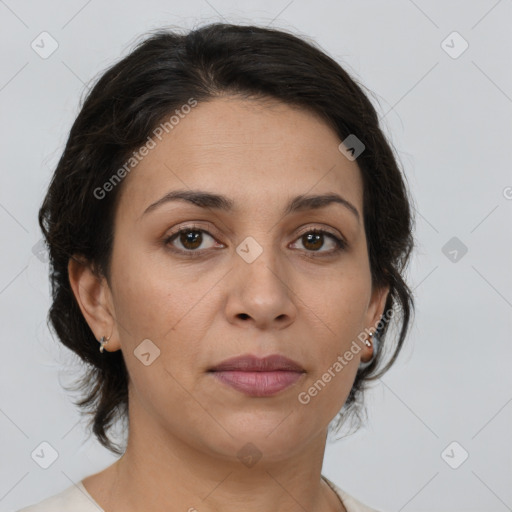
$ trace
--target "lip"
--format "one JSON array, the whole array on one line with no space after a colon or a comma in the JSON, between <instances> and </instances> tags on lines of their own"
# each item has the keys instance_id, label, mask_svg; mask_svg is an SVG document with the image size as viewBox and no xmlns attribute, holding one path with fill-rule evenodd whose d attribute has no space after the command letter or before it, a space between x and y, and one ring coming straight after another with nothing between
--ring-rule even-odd
<instances>
[{"instance_id":1,"label":"lip","mask_svg":"<svg viewBox=\"0 0 512 512\"><path fill-rule=\"evenodd\" d=\"M305 370L300 365L300 364L284 356L277 354L272 355L261 358L251 355L244 355L231 358L224 361L214 367L210 368L209 371L236 371L259 372L286 371L304 372Z\"/></svg>"},{"instance_id":2,"label":"lip","mask_svg":"<svg viewBox=\"0 0 512 512\"><path fill-rule=\"evenodd\" d=\"M266 397L274 395L293 385L301 378L305 371L297 362L278 354L261 358L247 355L231 358L208 370L216 379L244 394L256 397Z\"/></svg>"}]
</instances>

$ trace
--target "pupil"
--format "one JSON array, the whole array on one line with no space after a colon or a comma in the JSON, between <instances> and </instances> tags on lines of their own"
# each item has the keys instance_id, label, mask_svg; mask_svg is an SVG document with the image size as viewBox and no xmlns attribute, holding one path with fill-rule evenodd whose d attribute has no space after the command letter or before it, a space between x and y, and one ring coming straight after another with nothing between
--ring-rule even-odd
<instances>
[{"instance_id":1,"label":"pupil","mask_svg":"<svg viewBox=\"0 0 512 512\"><path fill-rule=\"evenodd\" d=\"M312 247L315 249L319 249L322 245L321 240L322 234L318 233L311 233L307 235L306 236L307 242L305 243L314 243L312 244L316 247ZM316 241L316 245L315 245L315 241ZM320 242L320 244L317 243Z\"/></svg>"},{"instance_id":2,"label":"pupil","mask_svg":"<svg viewBox=\"0 0 512 512\"><path fill-rule=\"evenodd\" d=\"M196 248L201 245L201 236L200 232L196 231L188 231L184 233L182 233L181 241L184 246L188 248ZM191 244L192 246L189 245Z\"/></svg>"}]
</instances>

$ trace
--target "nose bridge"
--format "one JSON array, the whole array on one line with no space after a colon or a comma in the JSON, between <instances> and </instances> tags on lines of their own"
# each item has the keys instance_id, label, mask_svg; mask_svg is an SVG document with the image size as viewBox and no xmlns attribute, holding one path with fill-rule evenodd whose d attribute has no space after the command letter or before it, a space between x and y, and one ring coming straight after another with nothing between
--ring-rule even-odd
<instances>
[{"instance_id":1,"label":"nose bridge","mask_svg":"<svg viewBox=\"0 0 512 512\"><path fill-rule=\"evenodd\" d=\"M239 290L232 290L231 305L235 308L229 311L235 315L248 315L257 323L269 323L276 319L285 317L292 318L294 314L294 307L292 299L291 287L287 282L287 278L285 266L281 264L283 256L279 254L280 248L279 243L274 243L272 233L263 231L253 236L247 236L236 248L236 257L234 270L238 275L234 281Z\"/></svg>"},{"instance_id":2,"label":"nose bridge","mask_svg":"<svg viewBox=\"0 0 512 512\"><path fill-rule=\"evenodd\" d=\"M280 258L277 252L280 248L273 241L271 232L264 233L262 232L252 236L248 236L236 247L236 252L241 261L237 261L237 265L242 273L245 274L243 281L247 283L251 282L251 286L262 285L263 290L282 285L279 275L280 271L278 262Z\"/></svg>"}]
</instances>

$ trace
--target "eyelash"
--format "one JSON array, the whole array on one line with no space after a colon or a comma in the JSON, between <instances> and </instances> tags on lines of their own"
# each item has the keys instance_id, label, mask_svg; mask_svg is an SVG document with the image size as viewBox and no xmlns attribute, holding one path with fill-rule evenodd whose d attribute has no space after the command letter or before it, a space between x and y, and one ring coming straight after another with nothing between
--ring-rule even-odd
<instances>
[{"instance_id":1,"label":"eyelash","mask_svg":"<svg viewBox=\"0 0 512 512\"><path fill-rule=\"evenodd\" d=\"M194 232L198 232L205 233L214 239L216 238L211 233L204 229L193 225L183 227L165 238L164 245L170 250L175 253L185 255L192 258L202 256L205 252L213 249L204 249L188 250L178 249L170 245L173 240L183 233ZM347 245L345 241L339 238L329 231L317 228L312 228L300 234L295 240L297 240L308 234L323 234L328 236L335 242L336 246L334 249L325 252L311 251L305 250L309 257L316 258L327 257L332 256L346 249Z\"/></svg>"}]
</instances>

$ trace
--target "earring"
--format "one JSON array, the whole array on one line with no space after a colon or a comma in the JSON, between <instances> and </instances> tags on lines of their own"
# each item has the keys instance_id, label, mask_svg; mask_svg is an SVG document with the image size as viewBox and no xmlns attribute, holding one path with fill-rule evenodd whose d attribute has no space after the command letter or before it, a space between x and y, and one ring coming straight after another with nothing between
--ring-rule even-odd
<instances>
[{"instance_id":1,"label":"earring","mask_svg":"<svg viewBox=\"0 0 512 512\"><path fill-rule=\"evenodd\" d=\"M103 335L99 341L100 345L100 347L99 351L102 353L103 353L105 345L107 344L111 337L107 338L104 336Z\"/></svg>"},{"instance_id":2,"label":"earring","mask_svg":"<svg viewBox=\"0 0 512 512\"><path fill-rule=\"evenodd\" d=\"M367 338L365 341L365 344L369 347L371 348L372 346L373 340L372 338L374 334L375 333L371 332L369 333L370 339Z\"/></svg>"}]
</instances>

